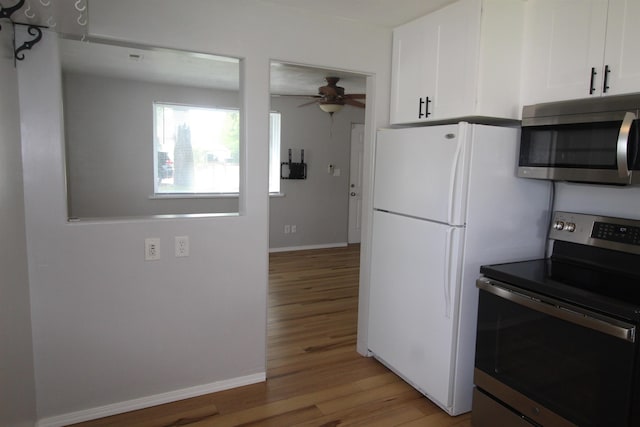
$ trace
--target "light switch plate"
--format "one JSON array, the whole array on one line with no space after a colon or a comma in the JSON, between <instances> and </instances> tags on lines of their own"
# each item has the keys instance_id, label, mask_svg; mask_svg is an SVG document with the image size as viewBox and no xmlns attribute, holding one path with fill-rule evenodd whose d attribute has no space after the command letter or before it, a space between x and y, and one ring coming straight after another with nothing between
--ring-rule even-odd
<instances>
[{"instance_id":1,"label":"light switch plate","mask_svg":"<svg viewBox=\"0 0 640 427\"><path fill-rule=\"evenodd\" d=\"M160 238L145 238L145 261L154 261L160 259Z\"/></svg>"}]
</instances>

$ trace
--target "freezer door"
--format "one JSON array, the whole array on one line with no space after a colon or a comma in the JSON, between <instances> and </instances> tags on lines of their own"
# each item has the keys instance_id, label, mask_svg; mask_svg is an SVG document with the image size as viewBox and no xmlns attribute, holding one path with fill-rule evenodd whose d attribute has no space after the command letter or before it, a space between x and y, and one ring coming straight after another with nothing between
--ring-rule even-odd
<instances>
[{"instance_id":1,"label":"freezer door","mask_svg":"<svg viewBox=\"0 0 640 427\"><path fill-rule=\"evenodd\" d=\"M376 357L449 413L452 409L455 344L454 331L456 323L460 260L460 252L464 229L377 211L374 214L371 278L369 332L368 340L370 349Z\"/></svg>"},{"instance_id":2,"label":"freezer door","mask_svg":"<svg viewBox=\"0 0 640 427\"><path fill-rule=\"evenodd\" d=\"M378 209L431 220L453 225L463 225L465 216L466 174L468 167L467 151L470 126L467 122L454 125L450 125L403 129L384 129L378 130L375 161L374 207Z\"/></svg>"}]
</instances>

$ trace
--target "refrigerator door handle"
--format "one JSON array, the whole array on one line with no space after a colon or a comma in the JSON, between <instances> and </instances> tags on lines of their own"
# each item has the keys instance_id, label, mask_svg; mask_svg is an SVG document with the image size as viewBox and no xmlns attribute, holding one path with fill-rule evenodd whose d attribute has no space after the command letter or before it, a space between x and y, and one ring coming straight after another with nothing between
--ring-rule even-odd
<instances>
[{"instance_id":1,"label":"refrigerator door handle","mask_svg":"<svg viewBox=\"0 0 640 427\"><path fill-rule=\"evenodd\" d=\"M454 155L454 159L450 173L449 184L449 197L448 216L448 220L449 224L453 224L454 220L453 215L454 206L456 195L456 186L458 175L458 165L460 158L461 154L462 142L462 135L459 134L456 143L456 150Z\"/></svg>"},{"instance_id":2,"label":"refrigerator door handle","mask_svg":"<svg viewBox=\"0 0 640 427\"><path fill-rule=\"evenodd\" d=\"M451 228L447 230L445 251L444 266L444 273L445 275L444 286L445 318L451 318L451 287L452 273L451 275L452 263L453 240L455 228Z\"/></svg>"}]
</instances>

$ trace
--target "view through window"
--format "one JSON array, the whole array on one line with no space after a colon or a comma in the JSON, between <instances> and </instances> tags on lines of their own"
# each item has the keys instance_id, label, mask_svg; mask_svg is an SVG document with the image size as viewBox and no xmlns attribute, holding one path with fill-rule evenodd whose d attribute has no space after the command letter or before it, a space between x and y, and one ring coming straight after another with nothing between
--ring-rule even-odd
<instances>
[{"instance_id":1,"label":"view through window","mask_svg":"<svg viewBox=\"0 0 640 427\"><path fill-rule=\"evenodd\" d=\"M239 111L234 109L224 109L162 103L156 102L154 106L154 121L155 125L154 142L154 178L156 194L239 194L240 161L239 144ZM279 192L280 124L280 113L271 113L269 192Z\"/></svg>"}]
</instances>

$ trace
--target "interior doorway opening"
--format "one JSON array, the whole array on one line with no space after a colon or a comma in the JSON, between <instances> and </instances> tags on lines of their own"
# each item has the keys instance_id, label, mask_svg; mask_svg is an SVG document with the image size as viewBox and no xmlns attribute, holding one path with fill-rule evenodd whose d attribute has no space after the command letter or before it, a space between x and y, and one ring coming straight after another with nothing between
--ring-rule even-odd
<instances>
[{"instance_id":1,"label":"interior doorway opening","mask_svg":"<svg viewBox=\"0 0 640 427\"><path fill-rule=\"evenodd\" d=\"M270 245L267 356L267 379L277 378L283 375L296 375L290 370L303 365L321 366L324 357L334 360L359 356L356 351L360 254L360 231L361 199L367 76L362 74L273 61L271 65L271 110L281 116L280 192L270 196L270 220L269 241ZM305 163L306 177L300 180L287 175L290 163ZM346 98L335 98L332 93L355 96ZM330 101L343 104L336 108Z\"/></svg>"}]
</instances>

